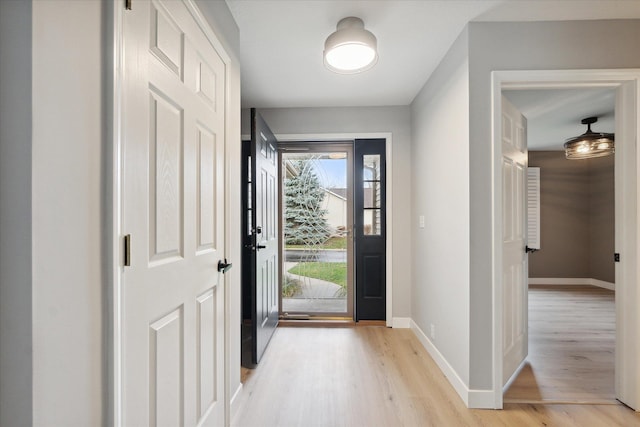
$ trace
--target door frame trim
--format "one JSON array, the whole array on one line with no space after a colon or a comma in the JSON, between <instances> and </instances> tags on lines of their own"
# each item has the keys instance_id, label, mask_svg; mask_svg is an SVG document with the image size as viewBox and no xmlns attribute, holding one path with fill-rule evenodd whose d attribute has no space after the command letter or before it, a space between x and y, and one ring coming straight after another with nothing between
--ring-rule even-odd
<instances>
[{"instance_id":1,"label":"door frame trim","mask_svg":"<svg viewBox=\"0 0 640 427\"><path fill-rule=\"evenodd\" d=\"M492 162L492 261L492 272L493 376L493 408L503 408L502 302L502 225L501 206L502 202L501 137L501 97L503 89L554 89L600 87L616 88L616 132L620 137L633 143L616 151L616 182L616 197L623 206L622 212L616 212L616 222L620 221L620 226L616 227L616 252L624 252L631 261L619 264L616 270L616 279L621 281L616 287L616 397L630 406L640 410L640 371L638 350L634 344L640 340L640 331L637 327L640 317L636 308L640 305L640 287L635 283L640 275L640 261L637 202L640 198L639 190L640 174L637 145L640 132L640 122L637 118L640 111L640 69L614 69L610 70L520 70L492 72L491 104ZM629 150L631 154L623 158L621 150ZM625 198L621 198L624 187Z\"/></svg>"},{"instance_id":2,"label":"door frame trim","mask_svg":"<svg viewBox=\"0 0 640 427\"><path fill-rule=\"evenodd\" d=\"M113 67L107 68L112 73L108 77L112 85L111 90L111 138L113 142L110 163L111 168L110 221L111 230L110 251L111 258L110 281L111 288L108 292L107 303L109 317L107 321L108 329L107 335L108 351L107 371L108 393L108 400L105 417L108 425L122 426L122 353L121 292L123 267L122 228L122 168L123 160L121 156L123 146L122 137L122 122L124 114L123 102L124 66L124 8L121 3L113 2L111 8L106 8L112 20L111 25L105 26L113 32L112 36L113 46L112 57Z\"/></svg>"},{"instance_id":3,"label":"door frame trim","mask_svg":"<svg viewBox=\"0 0 640 427\"><path fill-rule=\"evenodd\" d=\"M392 132L378 132L370 133L364 132L362 133L320 133L298 134L275 134L276 138L281 142L303 141L308 142L330 142L361 139L385 139L386 171L386 207L387 205L386 217L386 318L385 322L387 327L393 327L393 310L392 297L393 291L392 272L392 255L393 231L392 223L393 205L392 200L393 196L392 187Z\"/></svg>"},{"instance_id":4,"label":"door frame trim","mask_svg":"<svg viewBox=\"0 0 640 427\"><path fill-rule=\"evenodd\" d=\"M123 2L111 2L104 5L106 35L104 44L106 65L113 65L106 68L104 81L105 107L107 140L112 142L112 148L105 148L105 229L105 251L108 255L105 264L108 288L104 291L105 303L105 342L106 350L104 374L105 382L105 408L103 418L109 426L122 427L124 393L122 388L123 360L122 292L124 267L124 253L122 221L123 217L123 150L124 88L125 65L124 58L124 22L125 8ZM233 94L235 60L231 57L216 33L193 0L181 0L202 32L220 56L225 66L224 104L225 186L225 230L223 257L228 257L233 237L227 230L231 229L233 214L238 213L229 201L231 180L237 159L230 156L230 146L237 145L231 135L240 134L240 114L230 114L235 101ZM230 425L231 413L230 367L230 330L231 320L230 277L224 275L224 359L224 411L225 425Z\"/></svg>"}]
</instances>

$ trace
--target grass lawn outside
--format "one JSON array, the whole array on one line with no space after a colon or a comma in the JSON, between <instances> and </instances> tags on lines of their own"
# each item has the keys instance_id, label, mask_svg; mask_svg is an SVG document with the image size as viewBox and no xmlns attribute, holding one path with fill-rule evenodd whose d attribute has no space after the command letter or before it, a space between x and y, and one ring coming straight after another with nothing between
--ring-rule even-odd
<instances>
[{"instance_id":1,"label":"grass lawn outside","mask_svg":"<svg viewBox=\"0 0 640 427\"><path fill-rule=\"evenodd\" d=\"M301 262L287 271L292 274L323 280L334 283L346 289L347 281L347 262Z\"/></svg>"}]
</instances>

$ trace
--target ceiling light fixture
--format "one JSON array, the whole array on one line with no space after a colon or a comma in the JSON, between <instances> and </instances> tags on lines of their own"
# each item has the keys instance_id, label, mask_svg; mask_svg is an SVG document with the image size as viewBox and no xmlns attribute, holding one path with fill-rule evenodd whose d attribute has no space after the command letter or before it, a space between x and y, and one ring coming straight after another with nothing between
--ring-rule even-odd
<instances>
[{"instance_id":1,"label":"ceiling light fixture","mask_svg":"<svg viewBox=\"0 0 640 427\"><path fill-rule=\"evenodd\" d=\"M364 23L360 18L354 17L347 17L342 19L338 22L336 31L329 36L325 42L324 57L324 64L331 71L342 74L353 74L362 72L368 70L374 66L378 60L377 45L377 41L375 36L364 28Z\"/></svg>"},{"instance_id":2,"label":"ceiling light fixture","mask_svg":"<svg viewBox=\"0 0 640 427\"><path fill-rule=\"evenodd\" d=\"M586 159L606 156L615 153L614 140L614 133L596 133L591 131L591 124L598 122L596 117L587 117L580 122L588 126L587 131L582 135L568 139L564 144L566 159Z\"/></svg>"}]
</instances>

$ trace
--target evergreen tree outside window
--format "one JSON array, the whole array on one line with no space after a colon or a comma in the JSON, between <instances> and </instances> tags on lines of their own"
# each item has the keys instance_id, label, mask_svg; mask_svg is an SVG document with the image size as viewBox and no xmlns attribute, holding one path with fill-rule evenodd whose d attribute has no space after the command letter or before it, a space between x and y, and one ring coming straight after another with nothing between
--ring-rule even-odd
<instances>
[{"instance_id":1,"label":"evergreen tree outside window","mask_svg":"<svg viewBox=\"0 0 640 427\"><path fill-rule=\"evenodd\" d=\"M285 219L284 236L286 245L303 245L308 246L319 245L325 242L330 234L329 226L326 218L327 210L321 208L325 196L325 192L313 167L313 161L298 160L291 163L296 173L285 179Z\"/></svg>"}]
</instances>

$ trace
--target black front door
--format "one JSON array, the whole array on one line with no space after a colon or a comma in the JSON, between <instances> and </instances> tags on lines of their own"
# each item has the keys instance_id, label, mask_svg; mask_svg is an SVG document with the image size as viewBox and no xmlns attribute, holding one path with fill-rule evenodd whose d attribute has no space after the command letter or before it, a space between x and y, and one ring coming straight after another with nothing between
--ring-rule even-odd
<instances>
[{"instance_id":1,"label":"black front door","mask_svg":"<svg viewBox=\"0 0 640 427\"><path fill-rule=\"evenodd\" d=\"M245 247L243 262L243 365L251 367L259 362L278 324L278 281L279 251L278 240L279 236L278 225L278 169L277 140L265 122L255 109L251 109L251 140L245 147L244 168L243 175L246 179L244 189L245 214L243 231Z\"/></svg>"},{"instance_id":2,"label":"black front door","mask_svg":"<svg viewBox=\"0 0 640 427\"><path fill-rule=\"evenodd\" d=\"M356 285L355 320L386 320L386 194L385 139L362 139L355 142L354 168L355 172L354 211L355 267Z\"/></svg>"}]
</instances>

